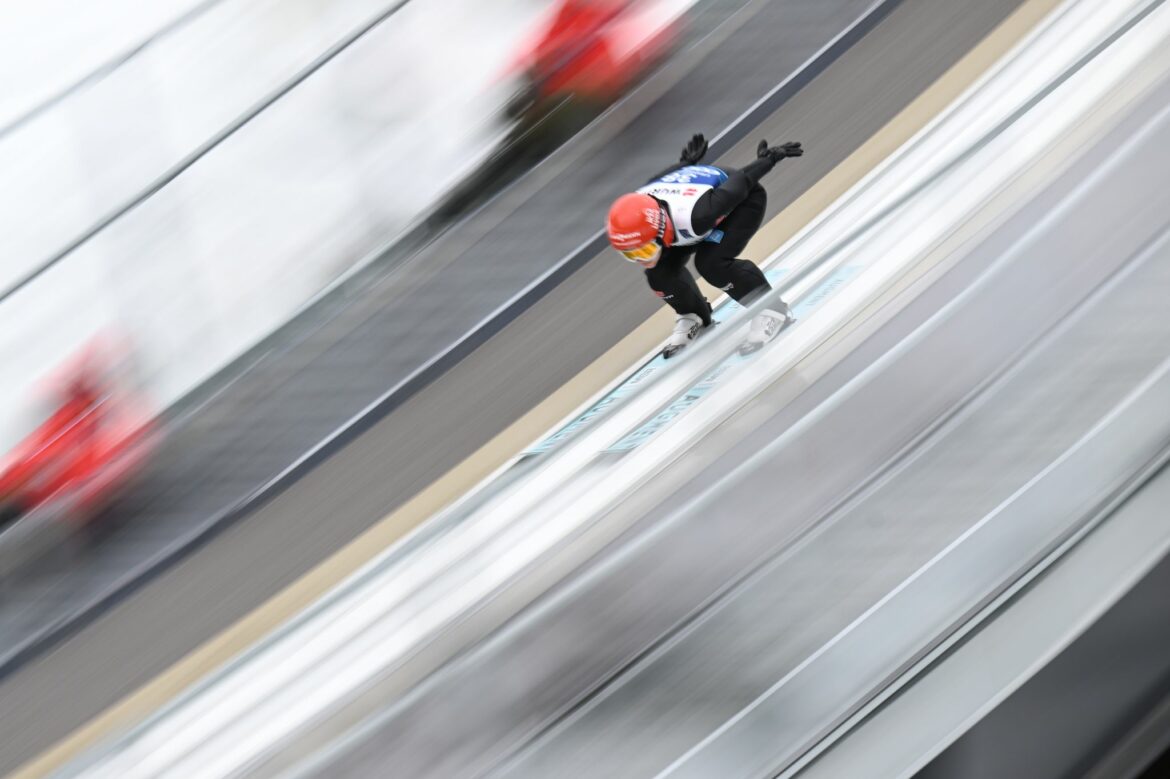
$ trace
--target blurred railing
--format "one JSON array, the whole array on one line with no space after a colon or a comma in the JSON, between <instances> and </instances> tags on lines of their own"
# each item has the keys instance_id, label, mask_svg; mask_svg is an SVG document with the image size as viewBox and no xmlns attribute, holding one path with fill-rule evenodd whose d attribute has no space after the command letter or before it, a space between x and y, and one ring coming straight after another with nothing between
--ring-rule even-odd
<instances>
[{"instance_id":1,"label":"blurred railing","mask_svg":"<svg viewBox=\"0 0 1170 779\"><path fill-rule=\"evenodd\" d=\"M0 348L10 380L0 390L0 405L17 409L30 383L99 329L117 330L136 342L140 371L156 404L166 405L280 323L331 279L385 242L491 148L496 133L495 116L509 89L500 77L506 59L543 5L537 0L507 0L487 6L462 0L344 0L330 3L223 0L139 51L119 68L19 123L0 139L0 165L7 175L0 220L5 252L0 269Z\"/></svg>"},{"instance_id":2,"label":"blurred railing","mask_svg":"<svg viewBox=\"0 0 1170 779\"><path fill-rule=\"evenodd\" d=\"M1052 464L946 548L816 654L756 700L746 712L692 748L661 773L662 777L688 777L773 775L794 776L827 745L821 743L848 716L859 718L889 698L1024 588L1135 491L1170 458L1170 424L1162 410L1170 406L1170 361L1163 363ZM747 467L735 479L759 476ZM798 710L800 717L784 716Z\"/></svg>"},{"instance_id":3,"label":"blurred railing","mask_svg":"<svg viewBox=\"0 0 1170 779\"><path fill-rule=\"evenodd\" d=\"M0 220L11 255L0 280L0 301L18 287L20 282L55 260L112 214L147 193L148 186L179 161L198 155L205 142L263 107L265 98L295 85L297 76L311 69L326 50L356 38L372 21L402 6L401 0L365 0L335 4L333 14L303 3L291 6L266 0L218 0L212 5L200 5L113 62L103 65L53 99L0 129L0 152L10 179Z\"/></svg>"},{"instance_id":4,"label":"blurred railing","mask_svg":"<svg viewBox=\"0 0 1170 779\"><path fill-rule=\"evenodd\" d=\"M5 8L1 26L5 35L5 45L0 51L0 71L6 82L0 96L0 137L53 108L71 95L109 75L142 51L225 0L159 0L144 6L131 0L116 0L92 6L71 4L65 9L62 2L47 1L35 4L13 4Z\"/></svg>"},{"instance_id":5,"label":"blurred railing","mask_svg":"<svg viewBox=\"0 0 1170 779\"><path fill-rule=\"evenodd\" d=\"M1170 15L1149 0L1103 5L1087 0L1070 0L950 108L769 259L788 271L778 291L798 303L845 264L864 269L841 290L739 374L637 449L616 455L611 446L664 408L734 350L744 330L745 316L702 340L666 372L629 393L603 418L547 455L531 456L512 462L279 630L138 726L83 755L63 775L131 777L193 769L225 775L305 740L314 727L437 636L456 629L462 617L523 577L528 585L552 554L578 556L602 542L623 529L605 527L605 514L687 447L815 349L969 217L1032 167L1037 155L1076 128L1165 41ZM811 415L830 413L832 400ZM864 385L855 383L841 390L848 395ZM1123 30L1123 45L1111 45Z\"/></svg>"}]
</instances>

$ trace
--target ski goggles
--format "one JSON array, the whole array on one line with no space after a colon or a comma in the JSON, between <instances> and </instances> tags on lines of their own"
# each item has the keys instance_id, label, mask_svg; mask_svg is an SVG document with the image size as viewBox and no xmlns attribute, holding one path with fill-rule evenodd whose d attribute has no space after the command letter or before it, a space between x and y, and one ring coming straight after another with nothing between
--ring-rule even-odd
<instances>
[{"instance_id":1,"label":"ski goggles","mask_svg":"<svg viewBox=\"0 0 1170 779\"><path fill-rule=\"evenodd\" d=\"M623 250L619 252L628 260L632 262L643 262L653 259L657 255L661 248L657 240L653 240L642 246L633 249Z\"/></svg>"}]
</instances>

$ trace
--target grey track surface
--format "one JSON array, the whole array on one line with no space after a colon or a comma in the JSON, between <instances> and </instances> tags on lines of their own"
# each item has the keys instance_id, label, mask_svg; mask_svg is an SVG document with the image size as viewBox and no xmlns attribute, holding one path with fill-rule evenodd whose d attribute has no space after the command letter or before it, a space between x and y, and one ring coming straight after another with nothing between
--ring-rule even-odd
<instances>
[{"instance_id":1,"label":"grey track surface","mask_svg":"<svg viewBox=\"0 0 1170 779\"><path fill-rule=\"evenodd\" d=\"M736 17L745 0L712 0L693 20L696 30L739 25L733 41L703 55L698 74L663 94L652 106L585 159L572 160L580 143L593 143L616 122L604 123L531 175L529 179L380 280L374 288L356 288L352 299L340 296L297 323L254 370L224 390L175 432L146 486L117 511L120 526L85 550L68 549L59 559L38 562L37 572L6 582L0 606L0 658L31 635L76 612L143 563L177 546L199 528L293 464L299 457L456 341L595 232L608 200L673 159L682 140L698 126L715 131L729 124L873 4L873 0L774 0ZM548 179L558 166L570 169L564 176Z\"/></svg>"},{"instance_id":2,"label":"grey track surface","mask_svg":"<svg viewBox=\"0 0 1170 779\"><path fill-rule=\"evenodd\" d=\"M1156 195L1170 167L1160 149L1170 131L1164 119L1160 130L1086 194L1077 190L1082 164L1050 186L887 326L902 334L946 304L1004 255L1016 258L956 308L942 326L918 341L865 386L768 458L752 461L747 480L722 485L692 509L690 501L790 429L800 409L775 403L770 417L768 393L739 416L752 419L749 436L726 427L715 434L736 442L700 463L682 464L655 480L650 511L637 522L647 535L633 534L527 614L450 666L319 771L321 776L367 776L390 764L404 776L655 776L793 670L976 522L992 512L1075 442L1170 356L1170 320L1163 315L1170 290L1170 243L1146 251L1170 226ZM800 750L800 743L772 744L776 738L814 738L820 731L800 731L801 711L772 712L755 748L777 755ZM760 765L751 750L737 749L682 772L684 776L758 776L774 765ZM1167 103L1165 87L1086 157L1100 160ZM1063 203L1073 204L1016 255L1004 253ZM949 417L911 453L894 460L904 443ZM810 388L818 398L841 384L838 374ZM869 344L848 358L854 370L874 357ZM989 378L1002 376L974 400L969 395ZM833 697L838 674L819 681Z\"/></svg>"},{"instance_id":3,"label":"grey track surface","mask_svg":"<svg viewBox=\"0 0 1170 779\"><path fill-rule=\"evenodd\" d=\"M240 524L234 526L57 647L0 683L0 719L5 725L0 770L14 767L167 667L212 634L231 624L459 461L589 363L656 309L635 270L607 255L598 256L444 376ZM520 232L495 230L467 255L458 250L501 213L491 209L373 290L374 301L349 308L269 369L237 384L231 404L210 407L189 432L191 447L173 447L171 469L184 477L158 487L170 496L204 491L222 501L233 499L237 474L252 477L279 467L268 448L291 446L303 424L327 428L316 407L335 392L353 400L383 387L395 365L377 349L393 343L423 359L431 353L413 340L446 327L448 317L473 318L475 311L463 309L466 291L500 290L527 280L489 262L488 245L504 252L532 250L531 235L540 236L539 247L574 245L573 227L559 233L538 220ZM811 151L797 163L785 164L768 180L772 215L839 163L1016 7L1016 0L971 4L958 0L907 0L888 19L764 123L755 134L806 139ZM659 115L634 122L638 142L613 142L604 152L630 162L627 176L609 179L602 164L579 178L581 202L567 212L601 211L608 196L652 167L675 148L699 121L664 99ZM691 88L721 94L738 78L774 83L759 72L783 35L799 32L783 13L781 19L747 26L747 36L721 55L738 58L740 74L718 72ZM458 296L438 302L421 296L438 263L461 260L469 273ZM227 454L211 468L197 442L220 442ZM155 518L161 532L183 518L160 501ZM268 415L268 427L237 430L238 420L253 413ZM389 305L414 319L409 327L378 312ZM346 338L357 324L364 324L369 343ZM743 143L728 159L741 162L751 143ZM581 217L584 233L596 222ZM372 364L379 376L362 377Z\"/></svg>"}]
</instances>

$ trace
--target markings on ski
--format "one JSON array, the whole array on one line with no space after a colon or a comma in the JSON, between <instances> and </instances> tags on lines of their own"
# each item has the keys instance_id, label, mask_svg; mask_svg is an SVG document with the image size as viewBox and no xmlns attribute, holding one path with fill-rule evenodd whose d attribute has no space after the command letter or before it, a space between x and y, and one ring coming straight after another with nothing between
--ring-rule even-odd
<instances>
[{"instance_id":1,"label":"markings on ski","mask_svg":"<svg viewBox=\"0 0 1170 779\"><path fill-rule=\"evenodd\" d=\"M580 415L549 436L521 452L522 456L541 454L552 450L564 442L573 438L596 420L606 415L619 400L633 392L637 387L669 367L667 359L659 352ZM742 310L741 306L733 300L728 299L713 309L712 318L716 323L723 323ZM775 268L764 271L766 276L773 285L788 271L784 268Z\"/></svg>"}]
</instances>

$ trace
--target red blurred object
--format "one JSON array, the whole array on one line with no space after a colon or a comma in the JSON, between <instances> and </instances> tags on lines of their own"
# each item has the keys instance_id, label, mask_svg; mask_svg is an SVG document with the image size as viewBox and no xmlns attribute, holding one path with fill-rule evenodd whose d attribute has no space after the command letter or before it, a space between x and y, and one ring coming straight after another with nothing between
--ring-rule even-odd
<instances>
[{"instance_id":1,"label":"red blurred object","mask_svg":"<svg viewBox=\"0 0 1170 779\"><path fill-rule=\"evenodd\" d=\"M687 0L556 0L551 13L537 31L519 46L519 51L500 76L516 84L502 111L507 126L498 143L479 168L448 193L437 213L443 218L450 218L489 196L533 166L584 127L667 58L681 38Z\"/></svg>"},{"instance_id":2,"label":"red blurred object","mask_svg":"<svg viewBox=\"0 0 1170 779\"><path fill-rule=\"evenodd\" d=\"M108 349L93 344L76 359L65 365L50 384L52 409L50 416L0 460L0 505L4 506L0 525L8 526L29 518L51 516L55 522L77 527L87 524L99 514L142 469L157 444L156 426L144 403L116 381Z\"/></svg>"},{"instance_id":3,"label":"red blurred object","mask_svg":"<svg viewBox=\"0 0 1170 779\"><path fill-rule=\"evenodd\" d=\"M529 83L531 98L537 103L561 99L568 95L597 104L608 104L625 92L671 51L679 38L681 21L676 13L671 13L668 5L656 0L559 0L548 23L524 47L514 63L514 69L523 71Z\"/></svg>"}]
</instances>

